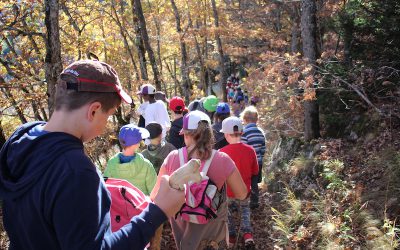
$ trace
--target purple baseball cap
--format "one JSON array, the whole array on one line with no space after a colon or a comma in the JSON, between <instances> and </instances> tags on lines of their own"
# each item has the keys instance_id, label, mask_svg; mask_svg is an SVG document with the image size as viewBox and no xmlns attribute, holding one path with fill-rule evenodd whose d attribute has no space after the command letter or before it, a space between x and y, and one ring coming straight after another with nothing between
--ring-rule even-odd
<instances>
[{"instance_id":1,"label":"purple baseball cap","mask_svg":"<svg viewBox=\"0 0 400 250\"><path fill-rule=\"evenodd\" d=\"M198 110L194 110L185 115L183 119L183 127L180 133L181 134L182 134L184 130L194 130L198 128L198 125L200 121L207 121L211 126L211 121L208 115Z\"/></svg>"},{"instance_id":2,"label":"purple baseball cap","mask_svg":"<svg viewBox=\"0 0 400 250\"><path fill-rule=\"evenodd\" d=\"M229 103L222 102L218 103L218 104L216 108L216 113L219 114L229 114L230 112L230 108L228 104Z\"/></svg>"},{"instance_id":3,"label":"purple baseball cap","mask_svg":"<svg viewBox=\"0 0 400 250\"><path fill-rule=\"evenodd\" d=\"M140 87L140 91L137 92L137 94L144 95L148 95L155 94L156 92L156 90L154 86L150 84L145 84Z\"/></svg>"},{"instance_id":4,"label":"purple baseball cap","mask_svg":"<svg viewBox=\"0 0 400 250\"><path fill-rule=\"evenodd\" d=\"M119 134L119 140L121 145L126 147L129 146L137 144L142 140L148 138L149 138L150 134L148 130L144 128L139 127L133 124L129 124L122 127L121 128Z\"/></svg>"}]
</instances>

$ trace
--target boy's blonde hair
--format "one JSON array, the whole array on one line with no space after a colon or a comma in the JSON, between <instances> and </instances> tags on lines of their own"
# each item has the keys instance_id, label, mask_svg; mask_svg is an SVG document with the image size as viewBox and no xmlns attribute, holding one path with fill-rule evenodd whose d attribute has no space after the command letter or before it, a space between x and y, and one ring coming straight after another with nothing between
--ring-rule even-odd
<instances>
[{"instance_id":1,"label":"boy's blonde hair","mask_svg":"<svg viewBox=\"0 0 400 250\"><path fill-rule=\"evenodd\" d=\"M244 121L252 123L257 123L258 119L258 113L257 109L253 106L247 106L240 115L241 120Z\"/></svg>"}]
</instances>

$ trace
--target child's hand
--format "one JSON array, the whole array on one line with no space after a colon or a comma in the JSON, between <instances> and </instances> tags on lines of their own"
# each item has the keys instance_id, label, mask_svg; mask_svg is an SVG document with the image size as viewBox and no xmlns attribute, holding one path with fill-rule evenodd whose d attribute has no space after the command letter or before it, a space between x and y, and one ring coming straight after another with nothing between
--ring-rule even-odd
<instances>
[{"instance_id":1,"label":"child's hand","mask_svg":"<svg viewBox=\"0 0 400 250\"><path fill-rule=\"evenodd\" d=\"M160 182L160 186L157 193L154 198L154 204L155 204L165 213L167 217L171 217L175 215L180 209L185 201L185 196L184 192L170 187L169 182L169 176L165 175L161 177Z\"/></svg>"}]
</instances>

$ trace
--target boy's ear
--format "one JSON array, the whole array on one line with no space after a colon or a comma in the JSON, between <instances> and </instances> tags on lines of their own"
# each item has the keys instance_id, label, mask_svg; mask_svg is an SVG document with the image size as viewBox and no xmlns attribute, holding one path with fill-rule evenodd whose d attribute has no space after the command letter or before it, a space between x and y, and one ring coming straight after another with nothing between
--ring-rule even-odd
<instances>
[{"instance_id":1,"label":"boy's ear","mask_svg":"<svg viewBox=\"0 0 400 250\"><path fill-rule=\"evenodd\" d=\"M89 121L93 121L93 120L95 116L96 112L100 112L101 110L101 103L99 102L94 102L90 104L89 103L89 107L87 113L87 117Z\"/></svg>"}]
</instances>

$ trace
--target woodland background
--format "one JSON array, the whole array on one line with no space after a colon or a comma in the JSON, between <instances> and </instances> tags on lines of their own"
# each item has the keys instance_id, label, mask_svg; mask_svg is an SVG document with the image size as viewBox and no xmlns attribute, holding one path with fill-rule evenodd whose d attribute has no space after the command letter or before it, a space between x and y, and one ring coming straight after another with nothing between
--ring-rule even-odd
<instances>
[{"instance_id":1,"label":"woodland background","mask_svg":"<svg viewBox=\"0 0 400 250\"><path fill-rule=\"evenodd\" d=\"M139 104L136 92L142 83L152 83L169 96L182 95L187 102L215 91L224 100L224 84L231 73L239 74L244 89L251 95L259 96L260 125L266 130L268 142L261 209L253 213L257 249L395 249L399 247L399 231L397 221L400 210L398 197L400 174L400 25L400 1L394 0L194 0L86 0L6 1L0 0L0 145L4 143L18 125L33 120L48 120L54 105L54 90L57 77L63 67L76 60L96 57L110 64L116 69L125 88L129 90L135 102L130 106L124 104L112 118L105 134L85 145L88 154L100 169L116 150L118 129L124 124L136 121L135 105ZM174 246L168 231L164 236L164 249ZM0 245L4 250L8 245L6 233L2 231Z\"/></svg>"}]
</instances>

